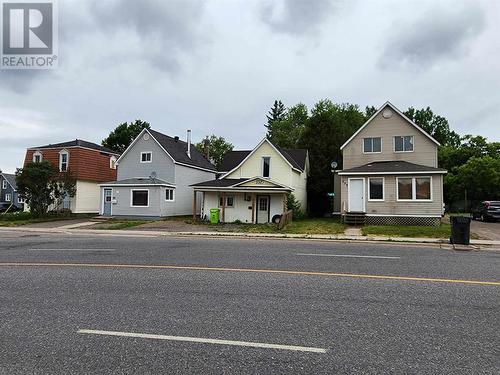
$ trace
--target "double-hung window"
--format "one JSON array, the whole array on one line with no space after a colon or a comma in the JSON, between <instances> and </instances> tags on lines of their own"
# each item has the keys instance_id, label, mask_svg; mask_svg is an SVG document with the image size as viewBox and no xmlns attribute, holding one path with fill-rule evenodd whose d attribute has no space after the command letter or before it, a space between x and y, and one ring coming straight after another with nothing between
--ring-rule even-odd
<instances>
[{"instance_id":1,"label":"double-hung window","mask_svg":"<svg viewBox=\"0 0 500 375\"><path fill-rule=\"evenodd\" d=\"M267 178L271 177L270 176L270 157L263 157L262 160L262 177Z\"/></svg>"},{"instance_id":2,"label":"double-hung window","mask_svg":"<svg viewBox=\"0 0 500 375\"><path fill-rule=\"evenodd\" d=\"M166 189L166 201L174 201L174 189Z\"/></svg>"},{"instance_id":3,"label":"double-hung window","mask_svg":"<svg viewBox=\"0 0 500 375\"><path fill-rule=\"evenodd\" d=\"M7 182L8 181L4 180L2 182L2 189L7 189Z\"/></svg>"},{"instance_id":4,"label":"double-hung window","mask_svg":"<svg viewBox=\"0 0 500 375\"><path fill-rule=\"evenodd\" d=\"M397 152L412 152L414 149L414 137L412 136L395 136L394 139L394 151Z\"/></svg>"},{"instance_id":5,"label":"double-hung window","mask_svg":"<svg viewBox=\"0 0 500 375\"><path fill-rule=\"evenodd\" d=\"M140 158L141 163L151 163L152 161L152 152L141 152L141 160Z\"/></svg>"},{"instance_id":6,"label":"double-hung window","mask_svg":"<svg viewBox=\"0 0 500 375\"><path fill-rule=\"evenodd\" d=\"M12 201L12 197L11 193L7 193L6 195L5 193L5 200L6 202L10 202Z\"/></svg>"},{"instance_id":7,"label":"double-hung window","mask_svg":"<svg viewBox=\"0 0 500 375\"><path fill-rule=\"evenodd\" d=\"M368 180L369 201L384 201L384 178L382 177L378 178L380 177L373 178L375 177L370 177Z\"/></svg>"},{"instance_id":8,"label":"double-hung window","mask_svg":"<svg viewBox=\"0 0 500 375\"><path fill-rule=\"evenodd\" d=\"M366 153L380 153L381 151L381 138L379 137L373 137L371 138L364 138L363 141L363 152Z\"/></svg>"},{"instance_id":9,"label":"double-hung window","mask_svg":"<svg viewBox=\"0 0 500 375\"><path fill-rule=\"evenodd\" d=\"M403 201L413 200L418 201L428 201L432 200L432 181L431 177L405 177L401 178L397 178L397 199Z\"/></svg>"},{"instance_id":10,"label":"double-hung window","mask_svg":"<svg viewBox=\"0 0 500 375\"><path fill-rule=\"evenodd\" d=\"M68 170L69 154L66 150L64 150L59 153L59 166L60 172L65 172Z\"/></svg>"},{"instance_id":11,"label":"double-hung window","mask_svg":"<svg viewBox=\"0 0 500 375\"><path fill-rule=\"evenodd\" d=\"M38 151L36 151L33 155L33 162L36 163L40 163L42 160L42 154Z\"/></svg>"}]
</instances>

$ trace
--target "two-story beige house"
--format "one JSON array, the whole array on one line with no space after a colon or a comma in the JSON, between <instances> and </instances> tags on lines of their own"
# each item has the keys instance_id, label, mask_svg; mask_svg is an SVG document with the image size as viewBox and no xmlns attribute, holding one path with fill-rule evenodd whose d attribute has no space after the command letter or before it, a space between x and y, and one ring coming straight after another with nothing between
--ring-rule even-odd
<instances>
[{"instance_id":1,"label":"two-story beige house","mask_svg":"<svg viewBox=\"0 0 500 375\"><path fill-rule=\"evenodd\" d=\"M273 145L268 139L264 139L252 150L230 151L225 156L220 168L221 178L192 185L194 192L194 198L193 207L197 204L196 200L197 192L202 192L202 204L201 217L208 218L210 214L210 209L220 209L219 217L221 222L268 223L277 219L286 209L287 196L292 192L300 203L303 210L307 210L307 181L309 166L308 151L298 149L283 149Z\"/></svg>"},{"instance_id":2,"label":"two-story beige house","mask_svg":"<svg viewBox=\"0 0 500 375\"><path fill-rule=\"evenodd\" d=\"M438 142L421 128L390 103L386 102L354 135L341 146L343 153L343 170L338 173L341 178L341 212L346 222L351 217L364 216L368 224L397 224L438 225L444 212L443 197L443 176L447 171L438 167Z\"/></svg>"}]
</instances>

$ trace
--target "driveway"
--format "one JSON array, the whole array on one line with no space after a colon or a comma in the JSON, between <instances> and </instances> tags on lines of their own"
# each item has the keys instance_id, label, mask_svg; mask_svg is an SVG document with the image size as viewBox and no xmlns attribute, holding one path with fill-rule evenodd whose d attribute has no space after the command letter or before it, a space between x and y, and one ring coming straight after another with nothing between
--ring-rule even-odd
<instances>
[{"instance_id":1,"label":"driveway","mask_svg":"<svg viewBox=\"0 0 500 375\"><path fill-rule=\"evenodd\" d=\"M471 232L475 233L481 237L481 239L486 239L491 240L500 241L500 222L484 222L480 221L472 220L471 225Z\"/></svg>"}]
</instances>

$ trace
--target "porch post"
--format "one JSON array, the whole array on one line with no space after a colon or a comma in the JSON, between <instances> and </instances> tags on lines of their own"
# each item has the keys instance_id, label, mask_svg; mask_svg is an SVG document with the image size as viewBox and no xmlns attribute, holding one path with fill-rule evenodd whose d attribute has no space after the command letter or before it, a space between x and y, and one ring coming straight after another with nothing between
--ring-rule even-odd
<instances>
[{"instance_id":1,"label":"porch post","mask_svg":"<svg viewBox=\"0 0 500 375\"><path fill-rule=\"evenodd\" d=\"M256 196L255 193L252 193L252 224L255 224L255 200Z\"/></svg>"},{"instance_id":2,"label":"porch post","mask_svg":"<svg viewBox=\"0 0 500 375\"><path fill-rule=\"evenodd\" d=\"M197 191L195 190L193 190L193 221L197 220L196 219L196 215L197 201Z\"/></svg>"},{"instance_id":3,"label":"porch post","mask_svg":"<svg viewBox=\"0 0 500 375\"><path fill-rule=\"evenodd\" d=\"M225 192L222 192L222 217L221 222L224 223L225 223L225 204L226 206Z\"/></svg>"}]
</instances>

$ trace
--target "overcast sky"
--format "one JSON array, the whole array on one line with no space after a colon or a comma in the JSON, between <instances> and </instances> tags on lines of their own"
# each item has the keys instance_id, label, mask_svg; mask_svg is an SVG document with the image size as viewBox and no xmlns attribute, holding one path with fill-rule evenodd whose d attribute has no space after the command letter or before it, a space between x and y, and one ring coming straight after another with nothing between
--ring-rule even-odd
<instances>
[{"instance_id":1,"label":"overcast sky","mask_svg":"<svg viewBox=\"0 0 500 375\"><path fill-rule=\"evenodd\" d=\"M23 164L25 148L79 138L98 143L119 123L139 118L150 122L155 130L185 138L186 129L192 129L195 142L210 133L224 136L238 148L252 148L265 134L265 115L275 99L281 99L287 107L303 101L309 108L320 99L328 98L334 101L379 106L388 100L401 109L428 106L449 120L452 128L461 134L475 133L500 142L500 1L373 0L203 1L59 0L59 69L52 71L0 71L0 169L10 173Z\"/></svg>"}]
</instances>

